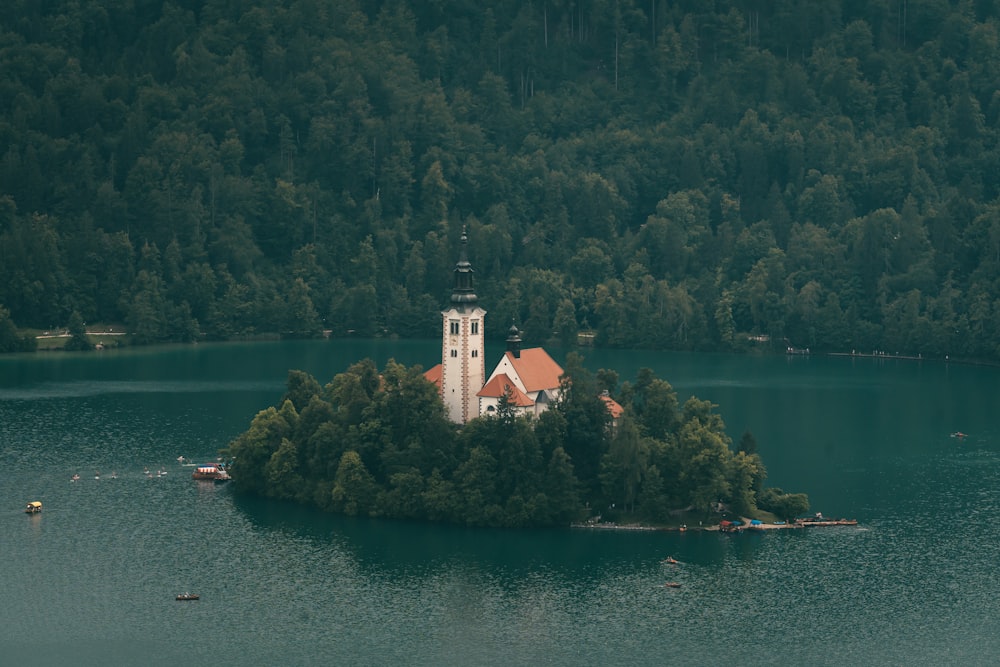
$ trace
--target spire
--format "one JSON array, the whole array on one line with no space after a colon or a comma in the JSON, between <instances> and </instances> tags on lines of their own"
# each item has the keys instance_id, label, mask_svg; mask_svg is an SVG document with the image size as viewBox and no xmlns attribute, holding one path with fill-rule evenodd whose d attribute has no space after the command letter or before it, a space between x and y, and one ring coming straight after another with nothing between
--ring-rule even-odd
<instances>
[{"instance_id":1,"label":"spire","mask_svg":"<svg viewBox=\"0 0 1000 667\"><path fill-rule=\"evenodd\" d=\"M473 275L474 271L468 259L467 250L467 244L468 240L465 227L463 226L459 258L454 270L454 279L451 302L455 306L459 308L474 306L477 302L477 297L473 289Z\"/></svg>"},{"instance_id":2,"label":"spire","mask_svg":"<svg viewBox=\"0 0 1000 667\"><path fill-rule=\"evenodd\" d=\"M515 358L520 358L520 346L521 342L520 333L516 325L512 323L511 327L508 331L508 335L506 340L507 346L507 351L512 353Z\"/></svg>"}]
</instances>

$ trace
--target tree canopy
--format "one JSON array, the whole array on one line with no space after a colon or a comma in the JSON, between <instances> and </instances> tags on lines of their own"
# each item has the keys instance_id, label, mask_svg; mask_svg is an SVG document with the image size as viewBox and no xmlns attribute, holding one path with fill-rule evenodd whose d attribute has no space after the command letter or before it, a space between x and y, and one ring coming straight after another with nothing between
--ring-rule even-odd
<instances>
[{"instance_id":1,"label":"tree canopy","mask_svg":"<svg viewBox=\"0 0 1000 667\"><path fill-rule=\"evenodd\" d=\"M515 527L563 525L595 516L667 524L678 510L708 517L720 503L741 516L755 516L762 509L788 519L808 510L807 496L764 487L766 471L757 452L733 451L722 420L711 403L692 398L680 406L670 385L644 368L640 373L640 392L626 382L621 391L623 415L614 421L599 393L589 391L598 383L575 359L566 364L575 369L570 391L538 418L519 416L503 401L494 415L474 419L461 428L448 420L435 386L424 378L418 367L406 368L392 361L380 372L370 360L359 361L323 387L302 371L290 371L287 392L277 405L261 411L224 453L233 459L232 472L237 489L268 497L294 501L353 516L374 516L442 521L476 526ZM654 403L656 410L638 410L639 402Z\"/></svg>"},{"instance_id":2,"label":"tree canopy","mask_svg":"<svg viewBox=\"0 0 1000 667\"><path fill-rule=\"evenodd\" d=\"M106 2L95 0L7 1L0 18L0 303L18 327L63 328L75 311L86 322L124 322L136 342L236 337L255 333L434 336L460 229L468 227L479 295L504 322L516 317L535 340L589 333L603 346L731 350L751 338L819 350L870 350L997 359L1000 355L1000 10L995 2L796 0L496 2L381 0L162 0Z\"/></svg>"}]
</instances>

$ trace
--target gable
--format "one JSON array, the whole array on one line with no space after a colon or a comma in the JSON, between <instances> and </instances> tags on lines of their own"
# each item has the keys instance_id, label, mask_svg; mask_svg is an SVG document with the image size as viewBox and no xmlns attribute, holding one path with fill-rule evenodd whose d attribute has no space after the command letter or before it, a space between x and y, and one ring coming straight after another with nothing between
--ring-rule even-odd
<instances>
[{"instance_id":1,"label":"gable","mask_svg":"<svg viewBox=\"0 0 1000 667\"><path fill-rule=\"evenodd\" d=\"M512 405L519 407L530 407L535 403L525 393L520 390L507 374L503 373L499 373L492 378L476 396L484 398L493 398L498 399L509 392L509 400Z\"/></svg>"},{"instance_id":2,"label":"gable","mask_svg":"<svg viewBox=\"0 0 1000 667\"><path fill-rule=\"evenodd\" d=\"M563 369L553 360L543 348L532 348L521 351L519 358L514 357L513 352L506 352L505 358L514 370L528 393L559 388L560 384L560 377L563 373Z\"/></svg>"}]
</instances>

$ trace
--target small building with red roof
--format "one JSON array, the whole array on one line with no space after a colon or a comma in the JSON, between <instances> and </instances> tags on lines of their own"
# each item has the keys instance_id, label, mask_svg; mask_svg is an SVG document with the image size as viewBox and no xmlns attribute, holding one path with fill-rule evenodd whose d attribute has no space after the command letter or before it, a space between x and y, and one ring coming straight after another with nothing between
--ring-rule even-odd
<instances>
[{"instance_id":1,"label":"small building with red roof","mask_svg":"<svg viewBox=\"0 0 1000 667\"><path fill-rule=\"evenodd\" d=\"M517 412L536 416L545 411L560 395L563 370L548 354L543 348L520 349L521 337L516 325L508 330L507 350L478 394L480 415L494 414L502 397L506 394Z\"/></svg>"},{"instance_id":2,"label":"small building with red roof","mask_svg":"<svg viewBox=\"0 0 1000 667\"><path fill-rule=\"evenodd\" d=\"M617 430L620 418L625 409L616 401L612 398L607 390L604 390L599 398L604 404L611 418L609 426L611 434L614 434Z\"/></svg>"}]
</instances>

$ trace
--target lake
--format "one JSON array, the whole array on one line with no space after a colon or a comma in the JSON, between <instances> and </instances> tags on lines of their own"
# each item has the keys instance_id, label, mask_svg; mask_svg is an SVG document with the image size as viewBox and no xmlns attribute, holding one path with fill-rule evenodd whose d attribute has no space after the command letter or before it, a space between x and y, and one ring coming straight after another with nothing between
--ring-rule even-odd
<instances>
[{"instance_id":1,"label":"lake","mask_svg":"<svg viewBox=\"0 0 1000 667\"><path fill-rule=\"evenodd\" d=\"M432 366L440 352L439 341L341 341L337 340L193 346L0 356L0 584L0 661L12 665L173 665L181 661L227 665L990 665L1000 662L1000 624L996 619L998 537L993 531L1000 487L998 369L937 363L819 356L750 356L584 350L588 369L613 368L627 381L645 366L672 384L682 401L692 394L716 403L734 441L749 428L769 472L768 484L809 494L814 512L859 519L858 527L817 528L730 536L710 532L504 531L337 517L297 506L239 496L227 485L193 481L190 464L210 460L262 410L281 398L288 369L306 370L324 384L358 358ZM44 502L42 514L26 515L22 507L32 499ZM182 592L199 593L199 602L175 602ZM681 561L676 567L660 564L669 555ZM565 352L549 350L562 363Z\"/></svg>"}]
</instances>

